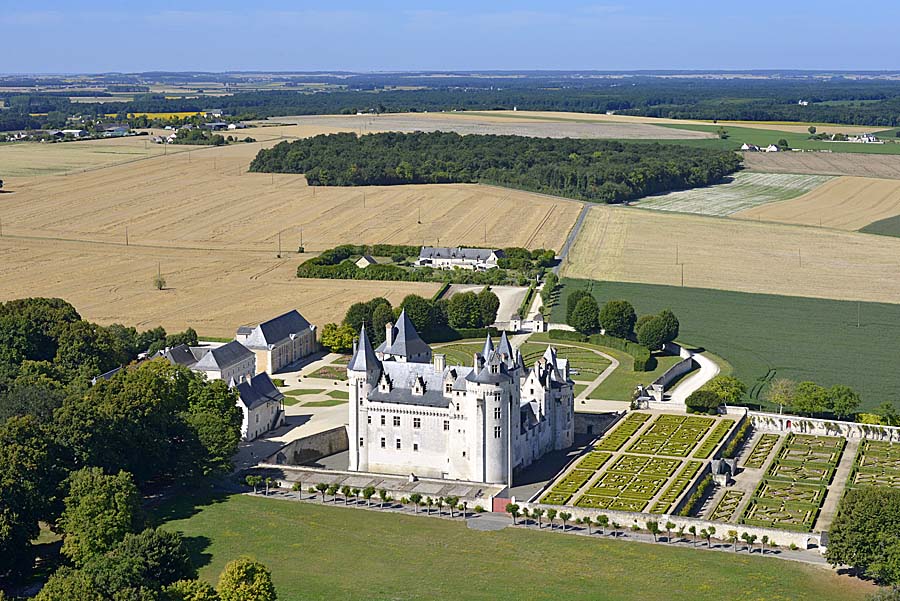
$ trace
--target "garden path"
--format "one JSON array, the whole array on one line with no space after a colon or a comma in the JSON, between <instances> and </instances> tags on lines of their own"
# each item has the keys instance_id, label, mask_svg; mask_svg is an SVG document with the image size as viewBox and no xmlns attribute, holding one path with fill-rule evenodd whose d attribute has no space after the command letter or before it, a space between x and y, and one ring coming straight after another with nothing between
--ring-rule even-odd
<instances>
[{"instance_id":1,"label":"garden path","mask_svg":"<svg viewBox=\"0 0 900 601\"><path fill-rule=\"evenodd\" d=\"M860 442L860 439L850 439L847 443L840 462L836 470L815 526L816 531L827 532L833 520L844 491L855 461Z\"/></svg>"}]
</instances>

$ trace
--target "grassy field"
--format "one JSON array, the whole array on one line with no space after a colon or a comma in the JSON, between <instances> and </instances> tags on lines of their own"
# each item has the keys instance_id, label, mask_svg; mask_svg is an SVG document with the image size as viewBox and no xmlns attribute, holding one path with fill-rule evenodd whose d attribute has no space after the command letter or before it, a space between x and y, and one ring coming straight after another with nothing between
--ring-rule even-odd
<instances>
[{"instance_id":1,"label":"grassy field","mask_svg":"<svg viewBox=\"0 0 900 601\"><path fill-rule=\"evenodd\" d=\"M895 303L900 296L900 279L886 276L900 272L900 239L820 228L706 216L640 210L627 207L596 206L591 208L562 270L563 275L578 278L680 286L683 271L685 286L774 294Z\"/></svg>"},{"instance_id":2,"label":"grassy field","mask_svg":"<svg viewBox=\"0 0 900 601\"><path fill-rule=\"evenodd\" d=\"M900 215L900 180L856 177L845 176L834 179L791 200L758 206L736 213L734 217L819 226L848 230L858 230L874 222ZM781 175L781 177L824 177L820 176L801 176ZM763 175L747 173L742 175Z\"/></svg>"},{"instance_id":3,"label":"grassy field","mask_svg":"<svg viewBox=\"0 0 900 601\"><path fill-rule=\"evenodd\" d=\"M857 176L900 179L900 155L884 155L840 153L787 152L785 153L743 153L744 165L748 170L771 173L812 174Z\"/></svg>"},{"instance_id":4,"label":"grassy field","mask_svg":"<svg viewBox=\"0 0 900 601\"><path fill-rule=\"evenodd\" d=\"M788 200L803 195L827 182L831 178L827 176L780 174L770 174L747 172L738 172L728 182L712 186L668 193L643 199L636 204L641 208L719 216L726 216L772 202Z\"/></svg>"},{"instance_id":5,"label":"grassy field","mask_svg":"<svg viewBox=\"0 0 900 601\"><path fill-rule=\"evenodd\" d=\"M861 232L894 237L900 237L900 215L895 215L897 216L890 217L871 223L860 229Z\"/></svg>"},{"instance_id":6,"label":"grassy field","mask_svg":"<svg viewBox=\"0 0 900 601\"><path fill-rule=\"evenodd\" d=\"M775 377L787 377L798 381L813 380L823 385L846 384L861 393L864 408L872 409L885 401L893 401L900 407L900 373L896 368L896 341L900 336L900 305L840 301L613 282L594 282L592 290L600 302L615 299L628 299L640 314L656 312L669 307L681 321L680 339L705 348L725 358L733 366L734 374L748 384L755 398L766 382ZM576 289L588 286L591 282L566 280L561 301L554 310L553 321L562 319L566 296ZM857 307L861 326L857 329Z\"/></svg>"},{"instance_id":7,"label":"grassy field","mask_svg":"<svg viewBox=\"0 0 900 601\"><path fill-rule=\"evenodd\" d=\"M532 529L509 529L496 532L479 532L467 529L461 521L389 514L243 496L216 499L182 498L156 513L168 529L184 532L202 577L214 581L226 562L242 555L251 555L270 567L280 599L413 601L429 599L502 600L602 600L693 601L739 599L775 601L821 601L862 599L872 586L822 568L745 554L721 553L619 541L593 540ZM636 565L653 565L653 570L635 571Z\"/></svg>"}]
</instances>

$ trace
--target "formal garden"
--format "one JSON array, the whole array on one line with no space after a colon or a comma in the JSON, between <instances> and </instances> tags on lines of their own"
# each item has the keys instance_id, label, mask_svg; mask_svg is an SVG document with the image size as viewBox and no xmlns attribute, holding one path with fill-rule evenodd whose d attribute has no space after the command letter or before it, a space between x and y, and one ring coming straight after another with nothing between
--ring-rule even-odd
<instances>
[{"instance_id":1,"label":"formal garden","mask_svg":"<svg viewBox=\"0 0 900 601\"><path fill-rule=\"evenodd\" d=\"M750 469L760 469L763 467L780 440L780 436L776 434L771 434L767 433L762 435L756 443L744 462L743 467Z\"/></svg>"},{"instance_id":2,"label":"formal garden","mask_svg":"<svg viewBox=\"0 0 900 601\"><path fill-rule=\"evenodd\" d=\"M757 486L741 520L742 524L782 529L811 531L825 498L845 445L844 438L790 434L786 437L767 473Z\"/></svg>"},{"instance_id":3,"label":"formal garden","mask_svg":"<svg viewBox=\"0 0 900 601\"><path fill-rule=\"evenodd\" d=\"M861 444L855 461L853 472L849 480L851 487L870 486L900 488L900 444L893 444L889 442L867 440Z\"/></svg>"},{"instance_id":4,"label":"formal garden","mask_svg":"<svg viewBox=\"0 0 900 601\"><path fill-rule=\"evenodd\" d=\"M706 434L715 421L712 417L686 416L667 414L663 414L658 416L651 426L642 433L627 449L630 453L684 457L689 456L693 450Z\"/></svg>"}]
</instances>

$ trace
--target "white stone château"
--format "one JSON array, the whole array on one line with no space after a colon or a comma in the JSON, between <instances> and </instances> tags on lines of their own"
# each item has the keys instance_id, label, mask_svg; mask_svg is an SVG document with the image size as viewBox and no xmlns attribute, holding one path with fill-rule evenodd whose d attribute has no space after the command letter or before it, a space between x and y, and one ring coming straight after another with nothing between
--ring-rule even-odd
<instances>
[{"instance_id":1,"label":"white stone ch\u00e2teau","mask_svg":"<svg viewBox=\"0 0 900 601\"><path fill-rule=\"evenodd\" d=\"M513 473L535 462L548 452L569 447L574 443L574 397L567 359L559 358L552 346L532 367L526 367L519 351L514 352L504 332L496 348L488 335L481 353L474 353L471 366L450 366L421 339L404 311L395 325L387 324L387 340L374 350L363 327L348 366L350 393L349 416L350 470L511 485Z\"/></svg>"}]
</instances>

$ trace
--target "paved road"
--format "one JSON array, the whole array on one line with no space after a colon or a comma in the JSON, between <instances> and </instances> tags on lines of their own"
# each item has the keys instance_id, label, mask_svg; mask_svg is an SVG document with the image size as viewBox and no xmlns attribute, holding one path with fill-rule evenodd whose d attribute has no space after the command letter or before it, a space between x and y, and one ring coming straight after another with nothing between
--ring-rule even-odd
<instances>
[{"instance_id":1,"label":"paved road","mask_svg":"<svg viewBox=\"0 0 900 601\"><path fill-rule=\"evenodd\" d=\"M566 260L570 250L576 239L582 227L591 205L590 203L587 203L582 206L582 209L559 254L560 263L551 270L558 275L562 266Z\"/></svg>"},{"instance_id":2,"label":"paved road","mask_svg":"<svg viewBox=\"0 0 900 601\"><path fill-rule=\"evenodd\" d=\"M719 374L720 370L719 366L711 359L702 354L694 354L693 357L700 367L700 369L679 383L671 393L670 397L673 404L684 404L688 396L700 388L714 377Z\"/></svg>"}]
</instances>

